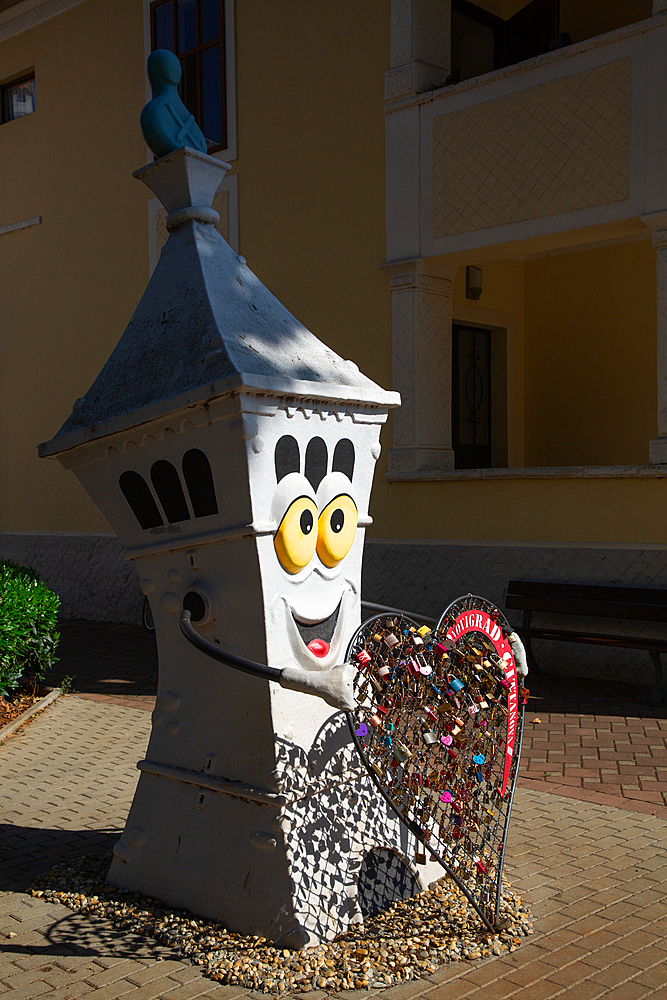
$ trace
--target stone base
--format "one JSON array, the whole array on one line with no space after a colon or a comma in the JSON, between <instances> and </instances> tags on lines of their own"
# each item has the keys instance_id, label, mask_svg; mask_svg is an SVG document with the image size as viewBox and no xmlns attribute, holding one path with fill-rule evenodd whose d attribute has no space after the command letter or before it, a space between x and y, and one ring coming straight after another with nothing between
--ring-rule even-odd
<instances>
[{"instance_id":1,"label":"stone base","mask_svg":"<svg viewBox=\"0 0 667 1000\"><path fill-rule=\"evenodd\" d=\"M576 547L563 545L493 542L475 544L468 542L428 542L366 539L363 569L363 596L367 600L437 617L455 598L470 591L488 598L503 611L507 582L512 579L551 582L617 585L630 587L667 588L667 546ZM634 684L650 688L653 684L653 667L648 652L542 641L533 641L537 664L549 674ZM574 618L533 614L533 625L546 627L557 622L559 627L576 629L582 627L591 631L664 638L664 624L655 622L613 621L588 617ZM515 625L521 625L521 612L508 612L508 619Z\"/></svg>"},{"instance_id":2,"label":"stone base","mask_svg":"<svg viewBox=\"0 0 667 1000\"><path fill-rule=\"evenodd\" d=\"M224 779L142 762L142 772L123 836L116 845L108 881L222 923L233 932L262 936L283 946L297 948L329 940L379 907L415 894L444 872L437 863L417 868L413 861L416 843L388 807L357 760L344 718L331 718L307 755L297 745L277 742L278 767L274 773L279 792L241 785L223 788ZM395 857L393 864L387 864L386 851ZM385 861L378 864L377 852L385 854Z\"/></svg>"},{"instance_id":3,"label":"stone base","mask_svg":"<svg viewBox=\"0 0 667 1000\"><path fill-rule=\"evenodd\" d=\"M38 572L45 583L59 595L61 602L59 614L62 619L77 619L128 624L141 624L143 597L139 587L139 579L133 564L123 558L123 548L115 533L17 532L19 531L0 532L0 559L17 563L31 568Z\"/></svg>"}]
</instances>

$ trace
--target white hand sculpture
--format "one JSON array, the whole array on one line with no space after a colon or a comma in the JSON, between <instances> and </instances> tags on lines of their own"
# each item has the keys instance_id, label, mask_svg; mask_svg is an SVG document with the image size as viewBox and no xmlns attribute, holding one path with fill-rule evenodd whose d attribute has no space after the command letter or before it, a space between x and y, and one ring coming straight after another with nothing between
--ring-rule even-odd
<instances>
[{"instance_id":1,"label":"white hand sculpture","mask_svg":"<svg viewBox=\"0 0 667 1000\"><path fill-rule=\"evenodd\" d=\"M514 632L509 636L512 643L512 650L516 665L518 676L523 679L528 675L528 667L525 649L522 642L517 634Z\"/></svg>"},{"instance_id":2,"label":"white hand sculpture","mask_svg":"<svg viewBox=\"0 0 667 1000\"><path fill-rule=\"evenodd\" d=\"M325 671L309 671L299 667L287 667L282 669L279 683L284 688L303 692L321 697L328 704L335 708L346 711L353 711L356 706L353 688L353 682L356 672L355 668L350 662L338 664Z\"/></svg>"}]
</instances>

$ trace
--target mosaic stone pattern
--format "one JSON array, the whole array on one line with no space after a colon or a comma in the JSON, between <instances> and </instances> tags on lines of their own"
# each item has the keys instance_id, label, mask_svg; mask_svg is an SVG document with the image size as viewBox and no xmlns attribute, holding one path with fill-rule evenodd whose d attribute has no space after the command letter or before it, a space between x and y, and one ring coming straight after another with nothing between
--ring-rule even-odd
<instances>
[{"instance_id":1,"label":"mosaic stone pattern","mask_svg":"<svg viewBox=\"0 0 667 1000\"><path fill-rule=\"evenodd\" d=\"M631 107L631 60L626 58L435 118L433 124L433 239L624 201L628 196Z\"/></svg>"},{"instance_id":2,"label":"mosaic stone pattern","mask_svg":"<svg viewBox=\"0 0 667 1000\"><path fill-rule=\"evenodd\" d=\"M296 911L303 927L320 938L329 937L332 926L338 934L352 922L360 921L370 890L368 885L369 875L362 879L363 893L356 893L365 860L371 850L391 848L408 872L409 859L415 858L417 845L414 836L407 832L379 794L362 766L351 740L346 718L338 713L325 724L308 754L295 744L278 740L275 775L281 790L290 800L277 819L286 837ZM410 896L421 890L416 875L393 882L384 876L376 894L386 905L404 898L405 886L410 886Z\"/></svg>"}]
</instances>

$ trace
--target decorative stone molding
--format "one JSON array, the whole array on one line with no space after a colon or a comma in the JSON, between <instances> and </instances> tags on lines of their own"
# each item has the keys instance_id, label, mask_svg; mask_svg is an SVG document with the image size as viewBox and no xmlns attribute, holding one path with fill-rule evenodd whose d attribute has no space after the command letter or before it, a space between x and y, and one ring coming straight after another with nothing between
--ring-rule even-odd
<instances>
[{"instance_id":1,"label":"decorative stone molding","mask_svg":"<svg viewBox=\"0 0 667 1000\"><path fill-rule=\"evenodd\" d=\"M395 450L390 453L389 471L386 478L391 481L416 481L421 480L440 481L484 480L573 479L667 478L667 468L654 464L643 466L597 466L563 467L491 468L452 470L423 469L416 472L403 457L403 452L399 451L395 462L391 461ZM665 448L665 457L662 462L667 463L667 438L657 440L663 443Z\"/></svg>"},{"instance_id":2,"label":"decorative stone molding","mask_svg":"<svg viewBox=\"0 0 667 1000\"><path fill-rule=\"evenodd\" d=\"M434 239L625 201L629 193L629 167L631 124L631 58L625 58L438 116L433 119L432 226Z\"/></svg>"},{"instance_id":3,"label":"decorative stone molding","mask_svg":"<svg viewBox=\"0 0 667 1000\"><path fill-rule=\"evenodd\" d=\"M391 69L385 73L385 100L389 101L401 97L421 93L435 86L442 85L449 74L447 69L429 64L420 60L416 60L401 66Z\"/></svg>"},{"instance_id":4,"label":"decorative stone molding","mask_svg":"<svg viewBox=\"0 0 667 1000\"><path fill-rule=\"evenodd\" d=\"M387 100L424 91L431 86L443 83L449 73L450 61L451 7L450 0L391 0L391 68L385 76L385 96Z\"/></svg>"},{"instance_id":5,"label":"decorative stone molding","mask_svg":"<svg viewBox=\"0 0 667 1000\"><path fill-rule=\"evenodd\" d=\"M41 224L42 220L41 215L27 220L0 227L0 235L4 235L8 233L32 227Z\"/></svg>"},{"instance_id":6,"label":"decorative stone molding","mask_svg":"<svg viewBox=\"0 0 667 1000\"><path fill-rule=\"evenodd\" d=\"M423 472L444 472L454 467L454 455L451 445L451 355L452 287L456 268L417 260L384 265L384 269L389 277L392 296L393 358L394 388L401 392L402 406L393 416L393 446L388 459L390 476L394 473L420 476Z\"/></svg>"},{"instance_id":7,"label":"decorative stone molding","mask_svg":"<svg viewBox=\"0 0 667 1000\"><path fill-rule=\"evenodd\" d=\"M36 0L23 0L23 1L0 13L0 42L32 28L53 17L83 2L83 0L47 0L43 2Z\"/></svg>"}]
</instances>

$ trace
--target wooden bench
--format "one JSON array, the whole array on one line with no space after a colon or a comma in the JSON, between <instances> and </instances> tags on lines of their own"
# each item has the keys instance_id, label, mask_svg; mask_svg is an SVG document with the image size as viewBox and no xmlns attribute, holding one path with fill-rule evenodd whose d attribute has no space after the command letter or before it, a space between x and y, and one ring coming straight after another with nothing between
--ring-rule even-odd
<instances>
[{"instance_id":1,"label":"wooden bench","mask_svg":"<svg viewBox=\"0 0 667 1000\"><path fill-rule=\"evenodd\" d=\"M531 639L535 638L643 650L649 653L655 667L655 681L649 704L658 705L663 701L663 686L661 653L667 653L667 640L644 637L602 634L581 630L574 631L555 627L539 628L530 626L533 612L589 616L603 618L661 622L667 624L667 590L592 585L547 583L512 580L507 585L505 604L506 610L519 610L523 612L522 626L515 630L525 642L529 666L539 671L532 652Z\"/></svg>"}]
</instances>

